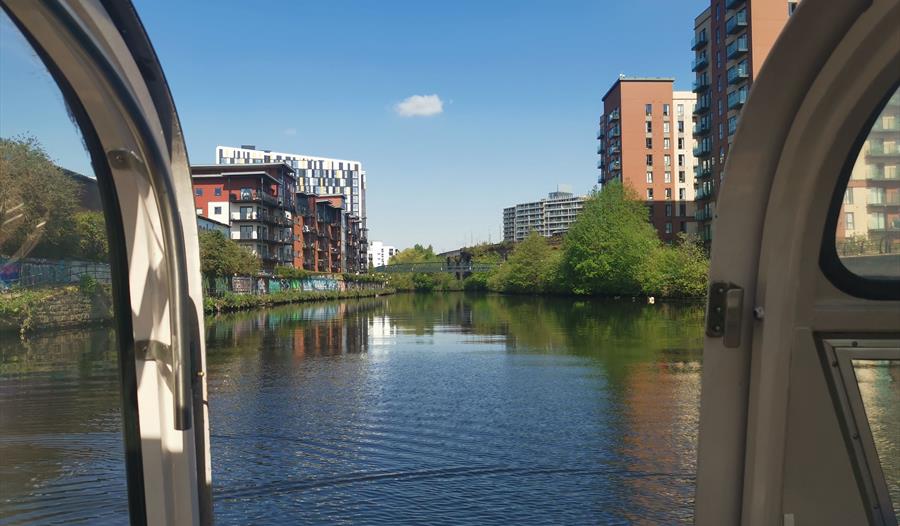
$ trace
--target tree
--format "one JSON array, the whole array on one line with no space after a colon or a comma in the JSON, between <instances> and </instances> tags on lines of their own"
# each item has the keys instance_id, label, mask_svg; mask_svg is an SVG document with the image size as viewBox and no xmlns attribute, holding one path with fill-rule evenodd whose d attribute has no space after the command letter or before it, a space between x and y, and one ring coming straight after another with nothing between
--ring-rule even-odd
<instances>
[{"instance_id":1,"label":"tree","mask_svg":"<svg viewBox=\"0 0 900 526\"><path fill-rule=\"evenodd\" d=\"M256 255L242 247L219 231L212 230L199 233L201 265L202 274L216 276L253 275L259 272L260 264Z\"/></svg>"},{"instance_id":2,"label":"tree","mask_svg":"<svg viewBox=\"0 0 900 526\"><path fill-rule=\"evenodd\" d=\"M506 262L502 264L488 280L489 285L492 289L505 292L528 293L550 292L556 290L557 282L557 276L561 258L560 252L552 249L545 238L533 230L523 241L518 244Z\"/></svg>"},{"instance_id":3,"label":"tree","mask_svg":"<svg viewBox=\"0 0 900 526\"><path fill-rule=\"evenodd\" d=\"M58 258L74 255L68 252L76 247L67 246L76 228L72 219L77 206L79 189L74 180L64 174L51 160L37 139L26 136L9 139L0 139L0 226L0 255L14 255L22 246L33 245L32 255Z\"/></svg>"},{"instance_id":4,"label":"tree","mask_svg":"<svg viewBox=\"0 0 900 526\"><path fill-rule=\"evenodd\" d=\"M108 241L104 215L102 212L94 211L83 211L75 214L74 218L75 230L75 235L77 239L78 254L81 259L103 262L108 262Z\"/></svg>"},{"instance_id":5,"label":"tree","mask_svg":"<svg viewBox=\"0 0 900 526\"><path fill-rule=\"evenodd\" d=\"M699 239L695 236L680 233L678 242L671 246L667 245L658 247L653 256L646 262L642 278L643 289L646 294L657 295L667 297L696 297L703 296L706 292L708 281L709 262Z\"/></svg>"},{"instance_id":6,"label":"tree","mask_svg":"<svg viewBox=\"0 0 900 526\"><path fill-rule=\"evenodd\" d=\"M639 294L643 291L642 278L645 266L660 244L655 231L648 219L647 209L632 190L626 188L620 183L615 182L604 186L603 190L587 200L582 211L566 235L563 245L563 277L568 288L578 294Z\"/></svg>"},{"instance_id":7,"label":"tree","mask_svg":"<svg viewBox=\"0 0 900 526\"><path fill-rule=\"evenodd\" d=\"M435 254L431 245L425 248L422 244L417 244L412 247L400 251L389 259L388 264L413 263L420 263L440 260L440 258Z\"/></svg>"}]
</instances>

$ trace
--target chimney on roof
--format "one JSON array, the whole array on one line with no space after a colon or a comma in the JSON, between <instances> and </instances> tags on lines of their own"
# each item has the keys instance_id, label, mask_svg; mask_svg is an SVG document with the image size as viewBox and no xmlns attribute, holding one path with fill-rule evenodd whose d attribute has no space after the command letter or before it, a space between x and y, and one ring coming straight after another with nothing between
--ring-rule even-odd
<instances>
[{"instance_id":1,"label":"chimney on roof","mask_svg":"<svg viewBox=\"0 0 900 526\"><path fill-rule=\"evenodd\" d=\"M241 145L242 150L243 149L247 149L254 150L256 149L255 145Z\"/></svg>"}]
</instances>

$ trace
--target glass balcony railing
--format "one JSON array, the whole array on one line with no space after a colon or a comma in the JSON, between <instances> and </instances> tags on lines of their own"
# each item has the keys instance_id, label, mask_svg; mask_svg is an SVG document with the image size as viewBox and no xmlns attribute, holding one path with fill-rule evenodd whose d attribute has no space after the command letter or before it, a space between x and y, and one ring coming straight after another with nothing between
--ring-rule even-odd
<instances>
[{"instance_id":1,"label":"glass balcony railing","mask_svg":"<svg viewBox=\"0 0 900 526\"><path fill-rule=\"evenodd\" d=\"M709 87L710 84L708 80L704 78L695 79L693 83L692 90L695 93L700 93L706 91Z\"/></svg>"},{"instance_id":2,"label":"glass balcony railing","mask_svg":"<svg viewBox=\"0 0 900 526\"><path fill-rule=\"evenodd\" d=\"M703 157L708 156L711 152L711 145L709 141L705 141L694 147L693 151L694 157Z\"/></svg>"},{"instance_id":3,"label":"glass balcony railing","mask_svg":"<svg viewBox=\"0 0 900 526\"><path fill-rule=\"evenodd\" d=\"M748 90L742 88L738 90L732 92L728 94L727 100L729 109L734 109L741 108L747 100Z\"/></svg>"},{"instance_id":4,"label":"glass balcony railing","mask_svg":"<svg viewBox=\"0 0 900 526\"><path fill-rule=\"evenodd\" d=\"M748 52L748 39L746 35L743 35L727 45L726 50L726 54L729 59L738 57Z\"/></svg>"},{"instance_id":5,"label":"glass balcony railing","mask_svg":"<svg viewBox=\"0 0 900 526\"><path fill-rule=\"evenodd\" d=\"M711 120L708 115L694 124L693 129L693 135L701 136L709 133L711 129Z\"/></svg>"},{"instance_id":6,"label":"glass balcony railing","mask_svg":"<svg viewBox=\"0 0 900 526\"><path fill-rule=\"evenodd\" d=\"M608 133L609 137L619 137L621 133L620 132L619 128L612 128L614 129L610 129Z\"/></svg>"},{"instance_id":7,"label":"glass balcony railing","mask_svg":"<svg viewBox=\"0 0 900 526\"><path fill-rule=\"evenodd\" d=\"M709 96L698 99L693 111L693 115L698 115L702 114L706 112L710 109L710 99Z\"/></svg>"},{"instance_id":8,"label":"glass balcony railing","mask_svg":"<svg viewBox=\"0 0 900 526\"><path fill-rule=\"evenodd\" d=\"M598 128L596 136L597 139L601 139L604 135L604 131L605 131L603 127L599 127L601 128Z\"/></svg>"},{"instance_id":9,"label":"glass balcony railing","mask_svg":"<svg viewBox=\"0 0 900 526\"><path fill-rule=\"evenodd\" d=\"M691 42L691 49L696 50L701 48L708 44L708 39L707 35L705 31L704 31L694 37Z\"/></svg>"},{"instance_id":10,"label":"glass balcony railing","mask_svg":"<svg viewBox=\"0 0 900 526\"><path fill-rule=\"evenodd\" d=\"M749 78L749 68L746 62L742 61L741 63L728 69L727 78L728 84L736 84L745 80Z\"/></svg>"},{"instance_id":11,"label":"glass balcony railing","mask_svg":"<svg viewBox=\"0 0 900 526\"><path fill-rule=\"evenodd\" d=\"M738 7L743 4L746 0L726 0L725 3L726 9L732 9Z\"/></svg>"},{"instance_id":12,"label":"glass balcony railing","mask_svg":"<svg viewBox=\"0 0 900 526\"><path fill-rule=\"evenodd\" d=\"M620 111L617 109L609 113L607 117L607 121L609 122L613 122L614 121L619 120L620 115Z\"/></svg>"},{"instance_id":13,"label":"glass balcony railing","mask_svg":"<svg viewBox=\"0 0 900 526\"><path fill-rule=\"evenodd\" d=\"M711 215L710 210L701 208L695 212L695 220L700 221L705 221L711 219Z\"/></svg>"},{"instance_id":14,"label":"glass balcony railing","mask_svg":"<svg viewBox=\"0 0 900 526\"><path fill-rule=\"evenodd\" d=\"M733 34L747 27L747 14L746 9L743 9L730 18L726 22L726 34Z\"/></svg>"},{"instance_id":15,"label":"glass balcony railing","mask_svg":"<svg viewBox=\"0 0 900 526\"><path fill-rule=\"evenodd\" d=\"M712 169L709 167L703 167L698 166L694 170L695 179L704 179L710 177L712 174Z\"/></svg>"},{"instance_id":16,"label":"glass balcony railing","mask_svg":"<svg viewBox=\"0 0 900 526\"><path fill-rule=\"evenodd\" d=\"M696 58L692 62L692 71L698 71L706 68L709 64L708 58L706 55L702 55Z\"/></svg>"},{"instance_id":17,"label":"glass balcony railing","mask_svg":"<svg viewBox=\"0 0 900 526\"><path fill-rule=\"evenodd\" d=\"M883 145L871 145L866 153L869 157L895 157L900 156L900 149L895 145L893 145L886 147Z\"/></svg>"},{"instance_id":18,"label":"glass balcony railing","mask_svg":"<svg viewBox=\"0 0 900 526\"><path fill-rule=\"evenodd\" d=\"M893 119L889 121L884 121L883 119L879 119L872 127L872 131L877 132L893 132L900 131L900 119Z\"/></svg>"}]
</instances>

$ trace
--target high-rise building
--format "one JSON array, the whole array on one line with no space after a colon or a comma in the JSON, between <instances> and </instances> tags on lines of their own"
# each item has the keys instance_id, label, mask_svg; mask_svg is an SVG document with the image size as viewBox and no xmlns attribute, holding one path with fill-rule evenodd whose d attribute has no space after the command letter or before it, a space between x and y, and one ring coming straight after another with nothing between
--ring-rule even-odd
<instances>
[{"instance_id":1,"label":"high-rise building","mask_svg":"<svg viewBox=\"0 0 900 526\"><path fill-rule=\"evenodd\" d=\"M696 163L689 128L697 96L690 92L673 91L673 78L639 78L619 77L603 97L604 110L597 135L600 142L598 147L600 176L598 180L601 192L605 185L616 180L635 192L647 203L650 219L662 240L673 241L679 232L691 233L696 231L694 220L694 168Z\"/></svg>"},{"instance_id":2,"label":"high-rise building","mask_svg":"<svg viewBox=\"0 0 900 526\"><path fill-rule=\"evenodd\" d=\"M586 196L576 196L565 188L560 188L555 192L551 192L548 197L535 202L523 203L503 209L503 235L504 241L523 241L532 231L536 231L543 236L548 237L565 233L577 217L578 213L582 210Z\"/></svg>"},{"instance_id":3,"label":"high-rise building","mask_svg":"<svg viewBox=\"0 0 900 526\"><path fill-rule=\"evenodd\" d=\"M380 241L375 241L370 243L368 253L368 264L370 268L383 266L388 264L390 260L398 251L395 247L387 245Z\"/></svg>"},{"instance_id":4,"label":"high-rise building","mask_svg":"<svg viewBox=\"0 0 900 526\"><path fill-rule=\"evenodd\" d=\"M318 195L342 195L346 203L345 211L361 219L364 229L366 221L366 173L359 161L327 158L301 154L277 152L269 150L258 149L252 145L243 145L240 147L216 146L216 159L218 164L248 164L278 162L283 162L289 165L295 170L297 179L297 191L304 193Z\"/></svg>"},{"instance_id":5,"label":"high-rise building","mask_svg":"<svg viewBox=\"0 0 900 526\"><path fill-rule=\"evenodd\" d=\"M775 41L798 2L786 0L711 0L710 6L695 18L695 32L691 46L696 55L691 68L696 73L694 91L698 96L694 114L694 152L699 161L697 169L696 216L700 235L708 244L713 238L712 221L719 189L725 178L724 166L730 144L737 127L741 110L747 98L752 83Z\"/></svg>"}]
</instances>

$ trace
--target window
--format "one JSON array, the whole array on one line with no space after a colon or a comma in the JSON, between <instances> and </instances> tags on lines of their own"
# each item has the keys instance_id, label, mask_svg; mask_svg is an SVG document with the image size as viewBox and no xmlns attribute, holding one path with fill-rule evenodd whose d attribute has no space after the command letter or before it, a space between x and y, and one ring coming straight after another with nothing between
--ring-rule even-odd
<instances>
[{"instance_id":1,"label":"window","mask_svg":"<svg viewBox=\"0 0 900 526\"><path fill-rule=\"evenodd\" d=\"M647 200L653 200L653 189L651 188L647 188L646 190Z\"/></svg>"},{"instance_id":2,"label":"window","mask_svg":"<svg viewBox=\"0 0 900 526\"><path fill-rule=\"evenodd\" d=\"M683 154L679 154L678 157L678 163L679 167L683 167L685 164L685 155Z\"/></svg>"},{"instance_id":3,"label":"window","mask_svg":"<svg viewBox=\"0 0 900 526\"><path fill-rule=\"evenodd\" d=\"M665 207L665 213L666 217L671 217L672 215L672 205L670 204L666 204Z\"/></svg>"},{"instance_id":4,"label":"window","mask_svg":"<svg viewBox=\"0 0 900 526\"><path fill-rule=\"evenodd\" d=\"M664 165L667 166L671 166L671 155L667 154L664 154Z\"/></svg>"},{"instance_id":5,"label":"window","mask_svg":"<svg viewBox=\"0 0 900 526\"><path fill-rule=\"evenodd\" d=\"M849 294L874 299L900 299L900 266L896 259L900 249L900 214L896 205L900 205L900 180L886 177L889 172L885 157L879 154L886 144L900 142L900 129L892 125L900 115L900 88L887 95L878 109L871 128L863 131L859 148L845 164L841 185L836 189L826 227L834 233L826 237L820 253L820 265L823 271L837 287ZM865 203L860 203L860 195L864 196Z\"/></svg>"},{"instance_id":6,"label":"window","mask_svg":"<svg viewBox=\"0 0 900 526\"><path fill-rule=\"evenodd\" d=\"M677 128L679 133L684 133L684 122L683 120L679 120L677 123Z\"/></svg>"},{"instance_id":7,"label":"window","mask_svg":"<svg viewBox=\"0 0 900 526\"><path fill-rule=\"evenodd\" d=\"M679 200L685 200L686 196L686 190L683 188L679 188L678 193L679 191Z\"/></svg>"},{"instance_id":8,"label":"window","mask_svg":"<svg viewBox=\"0 0 900 526\"><path fill-rule=\"evenodd\" d=\"M672 192L671 188L666 188L665 191L665 198L666 200L670 200L672 197Z\"/></svg>"},{"instance_id":9,"label":"window","mask_svg":"<svg viewBox=\"0 0 900 526\"><path fill-rule=\"evenodd\" d=\"M679 104L676 106L676 110L677 116L679 116L680 117L684 115L684 106L683 104Z\"/></svg>"},{"instance_id":10,"label":"window","mask_svg":"<svg viewBox=\"0 0 900 526\"><path fill-rule=\"evenodd\" d=\"M214 194L217 198L218 197L222 195L222 188L220 187L216 187L214 190Z\"/></svg>"},{"instance_id":11,"label":"window","mask_svg":"<svg viewBox=\"0 0 900 526\"><path fill-rule=\"evenodd\" d=\"M679 215L682 216L687 216L687 206L685 203L681 203L680 205L679 203ZM681 230L684 231L684 229Z\"/></svg>"},{"instance_id":12,"label":"window","mask_svg":"<svg viewBox=\"0 0 900 526\"><path fill-rule=\"evenodd\" d=\"M677 149L682 150L685 148L684 143L684 138L680 137L677 140Z\"/></svg>"},{"instance_id":13,"label":"window","mask_svg":"<svg viewBox=\"0 0 900 526\"><path fill-rule=\"evenodd\" d=\"M645 115L649 116L652 115L652 104L649 104L649 103L645 105Z\"/></svg>"},{"instance_id":14,"label":"window","mask_svg":"<svg viewBox=\"0 0 900 526\"><path fill-rule=\"evenodd\" d=\"M222 207L220 206L215 206L214 209L214 214L219 215L222 213Z\"/></svg>"},{"instance_id":15,"label":"window","mask_svg":"<svg viewBox=\"0 0 900 526\"><path fill-rule=\"evenodd\" d=\"M645 123L645 127L646 133L652 133L652 121L648 121Z\"/></svg>"},{"instance_id":16,"label":"window","mask_svg":"<svg viewBox=\"0 0 900 526\"><path fill-rule=\"evenodd\" d=\"M652 138L646 138L645 140L645 144L647 149L652 149Z\"/></svg>"},{"instance_id":17,"label":"window","mask_svg":"<svg viewBox=\"0 0 900 526\"><path fill-rule=\"evenodd\" d=\"M720 117L723 113L723 109L724 107L722 98L717 101L718 110L718 114Z\"/></svg>"},{"instance_id":18,"label":"window","mask_svg":"<svg viewBox=\"0 0 900 526\"><path fill-rule=\"evenodd\" d=\"M646 157L646 165L648 166L652 166L653 164L653 155L651 154L647 154Z\"/></svg>"},{"instance_id":19,"label":"window","mask_svg":"<svg viewBox=\"0 0 900 526\"><path fill-rule=\"evenodd\" d=\"M664 140L664 148L665 150L669 150L671 147L670 139L667 137L665 137Z\"/></svg>"},{"instance_id":20,"label":"window","mask_svg":"<svg viewBox=\"0 0 900 526\"><path fill-rule=\"evenodd\" d=\"M670 222L666 222L664 228L665 233L667 234L671 234L672 232L672 223Z\"/></svg>"},{"instance_id":21,"label":"window","mask_svg":"<svg viewBox=\"0 0 900 526\"><path fill-rule=\"evenodd\" d=\"M670 114L670 105L668 104L663 104L663 116L669 116Z\"/></svg>"},{"instance_id":22,"label":"window","mask_svg":"<svg viewBox=\"0 0 900 526\"><path fill-rule=\"evenodd\" d=\"M663 132L667 134L670 133L670 124L668 121L664 121L666 122L663 122Z\"/></svg>"},{"instance_id":23,"label":"window","mask_svg":"<svg viewBox=\"0 0 900 526\"><path fill-rule=\"evenodd\" d=\"M653 172L651 171L647 171L646 174L646 181L648 184L652 184L653 182Z\"/></svg>"},{"instance_id":24,"label":"window","mask_svg":"<svg viewBox=\"0 0 900 526\"><path fill-rule=\"evenodd\" d=\"M665 171L664 174L664 182L667 183L671 183L671 171Z\"/></svg>"},{"instance_id":25,"label":"window","mask_svg":"<svg viewBox=\"0 0 900 526\"><path fill-rule=\"evenodd\" d=\"M686 172L683 170L679 170L678 182L681 183L685 183L686 181Z\"/></svg>"},{"instance_id":26,"label":"window","mask_svg":"<svg viewBox=\"0 0 900 526\"><path fill-rule=\"evenodd\" d=\"M203 210L202 208L198 208L196 209L196 213L198 216L202 216L203 214Z\"/></svg>"},{"instance_id":27,"label":"window","mask_svg":"<svg viewBox=\"0 0 900 526\"><path fill-rule=\"evenodd\" d=\"M203 194L203 190L200 188L196 188L195 191L195 195L198 196L202 196Z\"/></svg>"}]
</instances>

